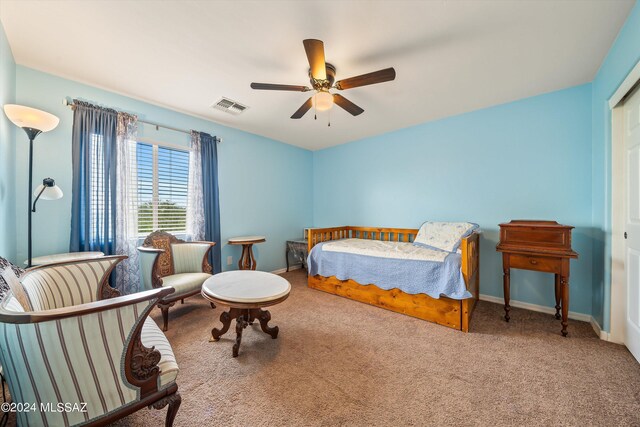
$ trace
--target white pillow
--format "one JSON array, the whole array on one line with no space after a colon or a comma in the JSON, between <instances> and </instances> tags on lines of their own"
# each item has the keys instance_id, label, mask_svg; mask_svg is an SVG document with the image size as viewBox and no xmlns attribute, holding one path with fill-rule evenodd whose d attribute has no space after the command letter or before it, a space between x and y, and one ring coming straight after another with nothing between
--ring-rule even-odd
<instances>
[{"instance_id":1,"label":"white pillow","mask_svg":"<svg viewBox=\"0 0 640 427\"><path fill-rule=\"evenodd\" d=\"M462 238L467 236L480 227L476 224L465 222L425 222L420 228L418 233L414 240L414 245L437 249L448 252L455 252L458 248L461 242Z\"/></svg>"}]
</instances>

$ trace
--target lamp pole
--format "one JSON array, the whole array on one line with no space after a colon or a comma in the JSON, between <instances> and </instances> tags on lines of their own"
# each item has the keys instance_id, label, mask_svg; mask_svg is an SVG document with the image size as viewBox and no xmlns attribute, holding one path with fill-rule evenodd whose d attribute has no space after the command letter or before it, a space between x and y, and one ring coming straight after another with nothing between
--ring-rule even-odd
<instances>
[{"instance_id":1,"label":"lamp pole","mask_svg":"<svg viewBox=\"0 0 640 427\"><path fill-rule=\"evenodd\" d=\"M32 266L32 181L33 159L33 144L34 140L41 132L40 130L28 127L21 128L26 132L29 139L29 168L28 191L28 257L27 266L28 268Z\"/></svg>"},{"instance_id":2,"label":"lamp pole","mask_svg":"<svg viewBox=\"0 0 640 427\"><path fill-rule=\"evenodd\" d=\"M25 131L29 139L29 155L28 204L28 255L27 266L32 267L32 206L32 187L33 181L32 177L33 169L33 144L34 140L40 133L50 131L56 128L59 123L59 118L51 114L44 111L29 107L15 104L5 104L3 107L4 112L11 122Z\"/></svg>"}]
</instances>

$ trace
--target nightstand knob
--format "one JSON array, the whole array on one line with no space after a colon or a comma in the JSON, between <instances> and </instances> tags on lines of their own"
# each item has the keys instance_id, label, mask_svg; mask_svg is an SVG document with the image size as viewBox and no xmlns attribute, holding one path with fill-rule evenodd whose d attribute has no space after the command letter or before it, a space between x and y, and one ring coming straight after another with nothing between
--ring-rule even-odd
<instances>
[{"instance_id":1,"label":"nightstand knob","mask_svg":"<svg viewBox=\"0 0 640 427\"><path fill-rule=\"evenodd\" d=\"M538 264L538 261L534 259L530 259L530 263L534 265Z\"/></svg>"}]
</instances>

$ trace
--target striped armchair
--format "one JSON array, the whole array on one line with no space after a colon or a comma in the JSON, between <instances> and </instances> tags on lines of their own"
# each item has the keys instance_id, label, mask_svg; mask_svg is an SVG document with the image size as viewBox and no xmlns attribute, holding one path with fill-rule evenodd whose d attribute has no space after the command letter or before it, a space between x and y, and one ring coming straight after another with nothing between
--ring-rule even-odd
<instances>
[{"instance_id":1,"label":"striped armchair","mask_svg":"<svg viewBox=\"0 0 640 427\"><path fill-rule=\"evenodd\" d=\"M168 331L168 309L180 299L184 304L184 299L191 296L200 294L203 283L212 276L212 268L208 261L208 255L215 242L186 242L177 238L169 233L162 231L156 231L147 236L142 246L138 248L140 263L141 282L145 290L167 287L173 288L176 292L161 300L158 305L162 312L164 325L163 330Z\"/></svg>"},{"instance_id":2,"label":"striped armchair","mask_svg":"<svg viewBox=\"0 0 640 427\"><path fill-rule=\"evenodd\" d=\"M163 333L148 315L157 302L172 292L170 288L153 290L120 297L119 292L108 285L108 278L112 270L126 256L108 256L94 259L50 264L27 269L18 282L12 273L4 277L12 280L11 289L0 302L0 359L13 401L32 405L37 410L16 412L17 424L21 426L39 426L104 425L147 406L160 409L168 405L166 426L171 426L181 402L176 381L178 367L172 349Z\"/></svg>"}]
</instances>

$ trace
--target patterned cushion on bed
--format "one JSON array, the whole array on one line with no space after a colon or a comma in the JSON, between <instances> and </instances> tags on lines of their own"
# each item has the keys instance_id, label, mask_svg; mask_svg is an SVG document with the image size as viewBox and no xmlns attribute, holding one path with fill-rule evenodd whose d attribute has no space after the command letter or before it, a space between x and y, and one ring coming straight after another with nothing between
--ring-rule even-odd
<instances>
[{"instance_id":1,"label":"patterned cushion on bed","mask_svg":"<svg viewBox=\"0 0 640 427\"><path fill-rule=\"evenodd\" d=\"M10 268L18 278L23 274L25 270L13 264L4 258L0 257L0 273L3 271L8 268ZM0 299L2 299L9 290L9 286L6 281L2 278L1 273L0 275Z\"/></svg>"},{"instance_id":2,"label":"patterned cushion on bed","mask_svg":"<svg viewBox=\"0 0 640 427\"><path fill-rule=\"evenodd\" d=\"M455 252L460 245L462 239L470 234L480 226L476 224L465 222L425 222L420 228L418 233L414 241L414 245L437 249L448 252Z\"/></svg>"}]
</instances>

